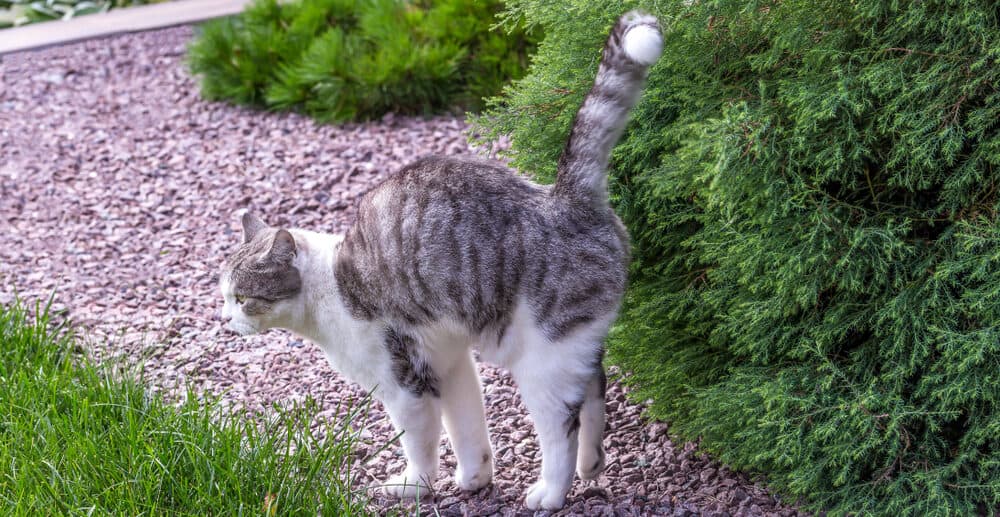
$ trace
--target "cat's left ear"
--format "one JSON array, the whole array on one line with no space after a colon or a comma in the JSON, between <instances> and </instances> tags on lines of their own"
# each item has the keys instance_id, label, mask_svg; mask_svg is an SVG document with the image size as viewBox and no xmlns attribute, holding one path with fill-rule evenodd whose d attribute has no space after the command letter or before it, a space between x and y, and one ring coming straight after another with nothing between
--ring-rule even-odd
<instances>
[{"instance_id":1,"label":"cat's left ear","mask_svg":"<svg viewBox=\"0 0 1000 517\"><path fill-rule=\"evenodd\" d=\"M279 229L275 235L270 249L267 254L268 258L280 263L289 263L296 255L296 245L293 237L287 230Z\"/></svg>"},{"instance_id":2,"label":"cat's left ear","mask_svg":"<svg viewBox=\"0 0 1000 517\"><path fill-rule=\"evenodd\" d=\"M242 231L243 229L242 238L244 244L252 241L256 234L267 227L266 223L258 217L248 212L244 212L241 217Z\"/></svg>"}]
</instances>

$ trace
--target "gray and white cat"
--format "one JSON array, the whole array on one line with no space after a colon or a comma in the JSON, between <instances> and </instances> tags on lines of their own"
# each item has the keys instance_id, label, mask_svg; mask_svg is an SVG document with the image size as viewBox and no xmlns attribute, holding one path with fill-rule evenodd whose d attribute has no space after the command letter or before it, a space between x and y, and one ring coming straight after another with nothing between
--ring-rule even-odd
<instances>
[{"instance_id":1,"label":"gray and white cat","mask_svg":"<svg viewBox=\"0 0 1000 517\"><path fill-rule=\"evenodd\" d=\"M582 479L592 479L604 469L605 375L602 366L603 342L618 310L626 284L629 249L627 232L609 205L606 172L609 156L641 91L648 69L661 54L662 40L656 18L633 11L623 16L610 32L594 84L576 116L553 186L535 185L497 162L436 156L424 158L400 170L362 198L355 225L344 235L327 235L303 230L271 228L249 213L242 217L243 242L224 267L220 287L225 301L222 316L230 328L245 335L276 327L287 329L320 345L337 371L375 391L401 435L408 467L383 485L386 493L407 498L427 491L438 475L440 429L443 422L457 458L456 483L463 490L477 490L492 481L492 450L485 422L481 387L471 350L511 371L534 423L543 455L540 479L527 490L524 504L531 509L563 507L575 470Z\"/></svg>"}]
</instances>

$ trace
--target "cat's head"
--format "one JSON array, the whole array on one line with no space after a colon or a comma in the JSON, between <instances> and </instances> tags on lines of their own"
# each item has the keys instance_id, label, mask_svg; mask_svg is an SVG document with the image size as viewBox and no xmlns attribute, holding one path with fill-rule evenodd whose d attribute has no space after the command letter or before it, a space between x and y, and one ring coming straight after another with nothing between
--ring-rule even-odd
<instances>
[{"instance_id":1,"label":"cat's head","mask_svg":"<svg viewBox=\"0 0 1000 517\"><path fill-rule=\"evenodd\" d=\"M241 217L242 227L242 241L237 250L230 255L223 268L220 278L220 289L224 299L224 304L221 315L223 323L230 329L242 335L251 335L274 327L289 328L301 311L301 297L302 283L300 273L294 264L297 253L295 239L287 230L270 227L257 217L245 212Z\"/></svg>"}]
</instances>

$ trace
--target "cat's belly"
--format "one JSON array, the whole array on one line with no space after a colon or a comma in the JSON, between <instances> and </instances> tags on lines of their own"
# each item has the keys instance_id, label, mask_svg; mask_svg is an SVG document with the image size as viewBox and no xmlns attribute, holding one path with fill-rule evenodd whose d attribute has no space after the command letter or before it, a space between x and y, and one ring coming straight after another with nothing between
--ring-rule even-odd
<instances>
[{"instance_id":1,"label":"cat's belly","mask_svg":"<svg viewBox=\"0 0 1000 517\"><path fill-rule=\"evenodd\" d=\"M522 350L530 329L535 325L534 318L526 301L522 298L516 304L508 325L498 332L490 331L478 337L475 347L481 360L493 364L509 369L522 355Z\"/></svg>"}]
</instances>

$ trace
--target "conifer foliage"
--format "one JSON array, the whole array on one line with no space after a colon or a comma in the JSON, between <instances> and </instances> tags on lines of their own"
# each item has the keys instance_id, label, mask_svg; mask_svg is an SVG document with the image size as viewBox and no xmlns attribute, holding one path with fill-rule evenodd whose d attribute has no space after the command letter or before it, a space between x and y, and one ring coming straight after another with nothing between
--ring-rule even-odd
<instances>
[{"instance_id":1,"label":"conifer foliage","mask_svg":"<svg viewBox=\"0 0 1000 517\"><path fill-rule=\"evenodd\" d=\"M663 24L666 47L613 161L613 196L635 245L631 290L610 344L610 360L627 370L637 399L653 398L651 415L671 421L673 432L701 443L725 463L765 475L771 486L835 514L930 515L996 513L1000 503L1000 23L1000 10L994 1L699 0L645 3ZM478 123L487 136L511 133L517 166L551 179L572 117L592 81L603 38L615 17L636 5L613 0L596 6L585 0L511 0L507 14L541 26L546 34L529 74L504 93Z\"/></svg>"},{"instance_id":2,"label":"conifer foliage","mask_svg":"<svg viewBox=\"0 0 1000 517\"><path fill-rule=\"evenodd\" d=\"M242 15L206 23L189 50L192 71L200 76L204 97L278 109L296 109L327 122L375 118L389 111L406 114L421 114L453 109L477 109L482 98L499 92L504 83L523 74L534 39L512 23L509 32L491 30L500 7L499 0L431 0L419 1L389 0L256 0Z\"/></svg>"}]
</instances>

